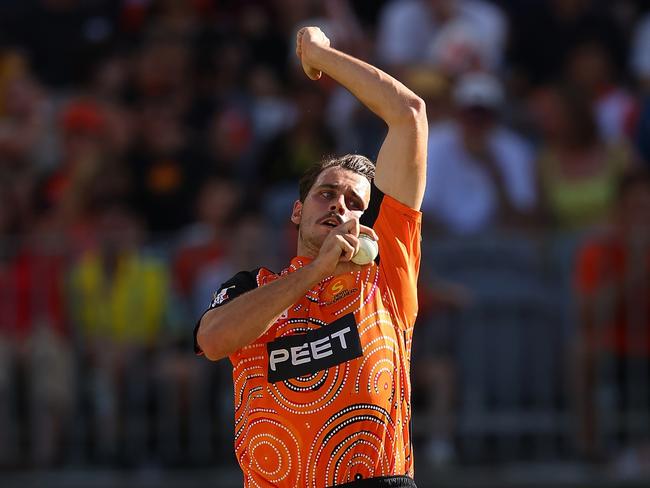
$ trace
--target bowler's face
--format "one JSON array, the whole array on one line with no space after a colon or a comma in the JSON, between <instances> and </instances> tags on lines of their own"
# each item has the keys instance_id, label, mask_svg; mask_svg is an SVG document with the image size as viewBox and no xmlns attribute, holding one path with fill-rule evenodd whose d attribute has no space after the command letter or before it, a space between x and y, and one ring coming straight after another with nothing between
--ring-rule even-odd
<instances>
[{"instance_id":1,"label":"bowler's face","mask_svg":"<svg viewBox=\"0 0 650 488\"><path fill-rule=\"evenodd\" d=\"M295 202L291 220L299 226L298 255L315 257L323 242L333 228L352 219L359 219L369 204L371 187L369 181L363 176L345 169L335 167L327 169L321 173L303 202Z\"/></svg>"}]
</instances>

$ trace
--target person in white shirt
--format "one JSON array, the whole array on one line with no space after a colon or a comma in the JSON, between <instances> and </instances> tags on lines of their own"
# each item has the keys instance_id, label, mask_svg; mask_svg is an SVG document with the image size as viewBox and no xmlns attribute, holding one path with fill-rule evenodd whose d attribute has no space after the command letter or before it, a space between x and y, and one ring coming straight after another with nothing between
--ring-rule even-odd
<instances>
[{"instance_id":1,"label":"person in white shirt","mask_svg":"<svg viewBox=\"0 0 650 488\"><path fill-rule=\"evenodd\" d=\"M634 29L630 54L630 66L632 73L639 81L642 88L647 90L650 86L650 12L649 12L639 19Z\"/></svg>"},{"instance_id":2,"label":"person in white shirt","mask_svg":"<svg viewBox=\"0 0 650 488\"><path fill-rule=\"evenodd\" d=\"M515 227L529 223L528 217L533 214L537 202L535 160L533 147L524 139L498 122L498 113L504 97L503 89L498 79L486 73L471 73L463 76L456 85L453 96L457 111L456 118L432 126L429 133L427 185L423 205L425 219L448 234L455 235L469 235L487 231L496 226Z\"/></svg>"},{"instance_id":3,"label":"person in white shirt","mask_svg":"<svg viewBox=\"0 0 650 488\"><path fill-rule=\"evenodd\" d=\"M377 56L382 63L395 69L412 64L430 64L452 75L476 69L495 70L501 65L507 34L507 20L505 15L496 5L480 0L392 0L385 5L380 12L377 37Z\"/></svg>"}]
</instances>

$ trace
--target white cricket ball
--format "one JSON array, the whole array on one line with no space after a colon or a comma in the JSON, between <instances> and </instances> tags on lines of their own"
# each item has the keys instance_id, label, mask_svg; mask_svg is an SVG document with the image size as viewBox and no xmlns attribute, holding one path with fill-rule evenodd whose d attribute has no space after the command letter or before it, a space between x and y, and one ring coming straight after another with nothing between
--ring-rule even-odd
<instances>
[{"instance_id":1,"label":"white cricket ball","mask_svg":"<svg viewBox=\"0 0 650 488\"><path fill-rule=\"evenodd\" d=\"M379 249L378 244L371 236L361 233L359 236L359 248L357 253L352 257L351 261L356 264L361 265L365 265L371 263L377 257Z\"/></svg>"}]
</instances>

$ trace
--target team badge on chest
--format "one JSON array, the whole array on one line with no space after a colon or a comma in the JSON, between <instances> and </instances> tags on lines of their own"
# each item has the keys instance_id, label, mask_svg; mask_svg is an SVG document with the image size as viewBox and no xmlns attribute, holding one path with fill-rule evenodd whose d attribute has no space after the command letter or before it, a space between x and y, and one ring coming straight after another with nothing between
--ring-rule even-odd
<instances>
[{"instance_id":1,"label":"team badge on chest","mask_svg":"<svg viewBox=\"0 0 650 488\"><path fill-rule=\"evenodd\" d=\"M355 298L358 294L360 289L354 274L347 274L334 277L323 290L320 295L320 303L325 306L334 304L346 298L350 297Z\"/></svg>"}]
</instances>

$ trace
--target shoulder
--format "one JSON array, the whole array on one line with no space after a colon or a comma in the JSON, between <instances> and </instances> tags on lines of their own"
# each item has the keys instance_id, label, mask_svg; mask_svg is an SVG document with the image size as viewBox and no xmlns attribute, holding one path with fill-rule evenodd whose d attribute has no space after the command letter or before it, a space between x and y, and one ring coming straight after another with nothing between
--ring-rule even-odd
<instances>
[{"instance_id":1,"label":"shoulder","mask_svg":"<svg viewBox=\"0 0 650 488\"><path fill-rule=\"evenodd\" d=\"M266 268L258 268L248 271L240 271L234 275L228 280L224 283L245 283L256 284L258 276L263 273Z\"/></svg>"},{"instance_id":2,"label":"shoulder","mask_svg":"<svg viewBox=\"0 0 650 488\"><path fill-rule=\"evenodd\" d=\"M360 219L360 223L373 228L379 220L398 221L406 221L419 220L421 216L421 212L406 205L388 194L386 194L372 182L370 204Z\"/></svg>"},{"instance_id":3,"label":"shoulder","mask_svg":"<svg viewBox=\"0 0 650 488\"><path fill-rule=\"evenodd\" d=\"M232 276L231 278L222 283L218 290L214 293L211 301L210 308L215 308L232 299L237 297L262 285L266 276L273 273L266 268L261 267L250 271L241 271Z\"/></svg>"}]
</instances>

